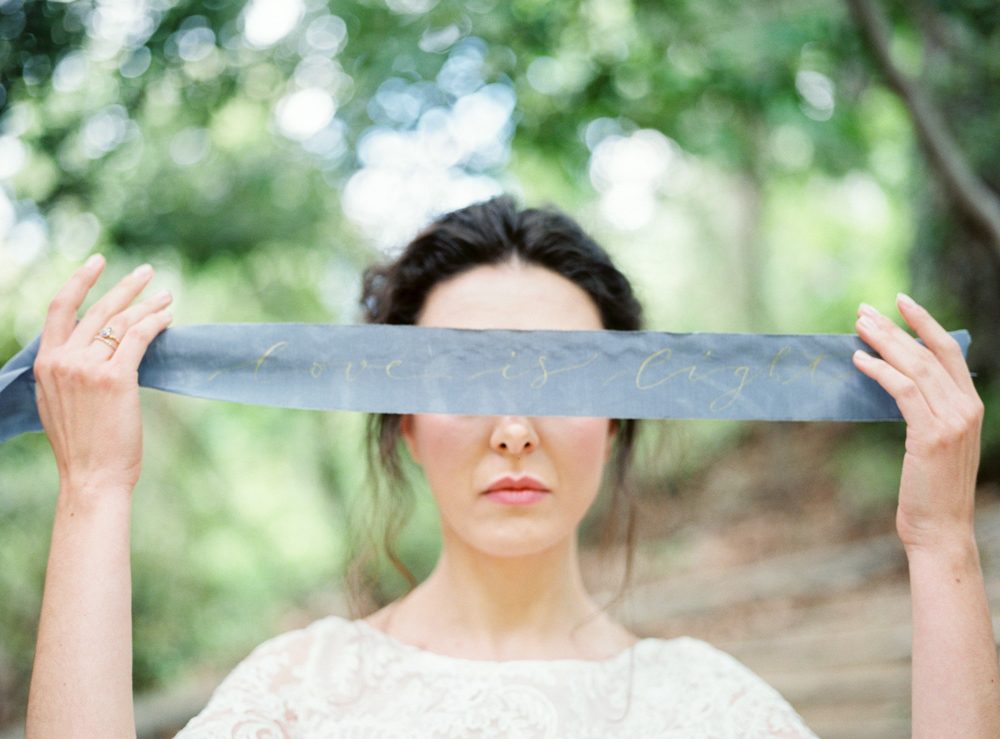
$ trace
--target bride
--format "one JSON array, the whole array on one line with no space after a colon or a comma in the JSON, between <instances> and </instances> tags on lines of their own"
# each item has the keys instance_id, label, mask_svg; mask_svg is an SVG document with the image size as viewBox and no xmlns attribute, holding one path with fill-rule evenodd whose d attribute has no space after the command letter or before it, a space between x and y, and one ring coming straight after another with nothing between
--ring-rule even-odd
<instances>
[{"instance_id":1,"label":"bride","mask_svg":"<svg viewBox=\"0 0 1000 739\"><path fill-rule=\"evenodd\" d=\"M576 530L607 476L627 524L630 515L627 478L635 421L606 418L427 415L375 416L372 426L375 460L397 473L402 446L423 469L439 510L444 545L432 574L399 600L362 620L329 617L271 640L254 650L217 689L206 709L179 734L178 738L535 737L814 738L782 696L731 657L695 639L639 639L606 615L582 586ZM105 265L95 254L74 274L50 304L34 369L40 415L56 457L60 482L25 728L28 739L133 738L129 534L131 495L140 473L143 440L136 370L148 345L171 321L167 291L134 302L154 275L144 264L103 295L77 324L77 312ZM862 303L856 331L883 359L858 352L854 364L894 396L908 424L896 523L908 557L913 607L913 737L1000 737L1000 679L990 617L973 531L973 506L983 409L958 345L924 309L901 294L896 305L926 346ZM364 301L369 322L477 329L637 330L642 312L626 279L576 223L556 211L519 209L505 196L443 216L415 238L393 264L368 272Z\"/></svg>"}]
</instances>

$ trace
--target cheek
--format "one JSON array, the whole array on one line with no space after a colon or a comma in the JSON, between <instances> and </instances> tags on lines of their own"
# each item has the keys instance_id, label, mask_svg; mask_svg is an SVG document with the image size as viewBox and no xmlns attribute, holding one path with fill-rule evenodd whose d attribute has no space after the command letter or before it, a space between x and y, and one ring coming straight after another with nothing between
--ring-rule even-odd
<instances>
[{"instance_id":1,"label":"cheek","mask_svg":"<svg viewBox=\"0 0 1000 739\"><path fill-rule=\"evenodd\" d=\"M413 415L412 427L415 450L432 489L443 493L452 488L468 487L472 484L471 476L477 463L489 449L489 436L488 419L474 416L455 416L439 414Z\"/></svg>"},{"instance_id":2,"label":"cheek","mask_svg":"<svg viewBox=\"0 0 1000 739\"><path fill-rule=\"evenodd\" d=\"M548 421L539 429L545 436L547 449L559 476L559 486L565 490L577 491L591 502L596 494L601 480L610 444L609 420L604 418L561 418L557 419L538 419Z\"/></svg>"}]
</instances>

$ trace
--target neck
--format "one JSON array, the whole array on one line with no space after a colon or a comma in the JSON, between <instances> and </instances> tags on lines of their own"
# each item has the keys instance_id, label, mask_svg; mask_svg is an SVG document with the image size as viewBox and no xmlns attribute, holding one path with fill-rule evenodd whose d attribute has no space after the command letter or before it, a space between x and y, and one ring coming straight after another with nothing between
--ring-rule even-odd
<instances>
[{"instance_id":1,"label":"neck","mask_svg":"<svg viewBox=\"0 0 1000 739\"><path fill-rule=\"evenodd\" d=\"M550 548L534 554L516 557L492 556L470 547L455 536L447 536L441 557L431 579L434 584L458 596L451 601L459 618L499 637L506 632L541 632L561 629L570 621L584 617L590 610L592 604L585 590L580 572L575 537L570 537Z\"/></svg>"},{"instance_id":2,"label":"neck","mask_svg":"<svg viewBox=\"0 0 1000 739\"><path fill-rule=\"evenodd\" d=\"M436 651L465 653L491 659L514 659L537 654L562 655L571 649L574 629L598 610L586 592L580 572L575 536L540 552L518 557L492 556L472 548L451 532L445 530L442 553L434 570L425 582L400 602L397 629L403 640L419 643Z\"/></svg>"}]
</instances>

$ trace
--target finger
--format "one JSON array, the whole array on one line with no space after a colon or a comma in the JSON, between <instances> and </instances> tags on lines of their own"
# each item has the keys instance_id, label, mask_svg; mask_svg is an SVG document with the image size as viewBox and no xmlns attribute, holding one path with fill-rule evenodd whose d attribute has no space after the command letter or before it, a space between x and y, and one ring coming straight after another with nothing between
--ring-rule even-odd
<instances>
[{"instance_id":1,"label":"finger","mask_svg":"<svg viewBox=\"0 0 1000 739\"><path fill-rule=\"evenodd\" d=\"M931 351L923 346L889 319L880 315L876 317L867 314L860 317L856 325L860 337L880 354L883 359L915 383L934 415L943 418L952 414L955 397L960 392L954 382Z\"/></svg>"},{"instance_id":2,"label":"finger","mask_svg":"<svg viewBox=\"0 0 1000 739\"><path fill-rule=\"evenodd\" d=\"M966 362L959 344L933 317L929 312L906 295L899 292L897 299L897 306L902 316L909 326L918 334L925 344L936 356L958 387L967 393L976 393L975 388Z\"/></svg>"},{"instance_id":3,"label":"finger","mask_svg":"<svg viewBox=\"0 0 1000 739\"><path fill-rule=\"evenodd\" d=\"M873 379L894 398L904 418L908 425L924 425L934 423L935 417L915 382L885 361L858 349L853 356L854 365L863 373Z\"/></svg>"},{"instance_id":4,"label":"finger","mask_svg":"<svg viewBox=\"0 0 1000 739\"><path fill-rule=\"evenodd\" d=\"M66 343L72 333L77 322L77 313L87 294L96 282L106 263L102 255L94 254L80 267L75 272L56 294L50 303L43 328L40 347L40 351Z\"/></svg>"},{"instance_id":5,"label":"finger","mask_svg":"<svg viewBox=\"0 0 1000 739\"><path fill-rule=\"evenodd\" d=\"M173 300L168 290L163 290L131 306L108 320L105 325L111 329L114 336L120 341L131 327L147 316L166 307ZM88 350L95 358L104 360L109 359L116 350L105 342L94 337Z\"/></svg>"},{"instance_id":6,"label":"finger","mask_svg":"<svg viewBox=\"0 0 1000 739\"><path fill-rule=\"evenodd\" d=\"M135 269L96 302L91 307L77 325L66 345L82 348L90 344L94 337L106 324L109 318L125 309L142 290L152 277L153 271L151 265L145 264Z\"/></svg>"},{"instance_id":7,"label":"finger","mask_svg":"<svg viewBox=\"0 0 1000 739\"><path fill-rule=\"evenodd\" d=\"M146 316L129 328L122 339L119 347L112 358L113 361L136 371L151 341L164 329L168 326L172 319L172 315L168 310L164 309Z\"/></svg>"}]
</instances>

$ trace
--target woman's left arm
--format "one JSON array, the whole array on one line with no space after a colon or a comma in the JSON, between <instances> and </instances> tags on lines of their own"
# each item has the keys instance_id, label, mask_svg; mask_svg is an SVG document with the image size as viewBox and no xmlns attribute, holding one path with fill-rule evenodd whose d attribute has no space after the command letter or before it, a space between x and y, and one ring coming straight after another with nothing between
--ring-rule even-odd
<instances>
[{"instance_id":1,"label":"woman's left arm","mask_svg":"<svg viewBox=\"0 0 1000 739\"><path fill-rule=\"evenodd\" d=\"M869 305L861 304L856 328L861 338L881 355L881 360L859 350L853 358L858 369L875 380L895 398L908 426L896 521L897 530L906 550L909 565L913 618L912 674L912 737L918 739L953 736L965 739L996 739L1000 734L1000 674L991 620L973 528L974 497L979 458L983 407L958 344L926 310L902 294L896 304L906 322L924 342L924 346Z\"/></svg>"}]
</instances>

